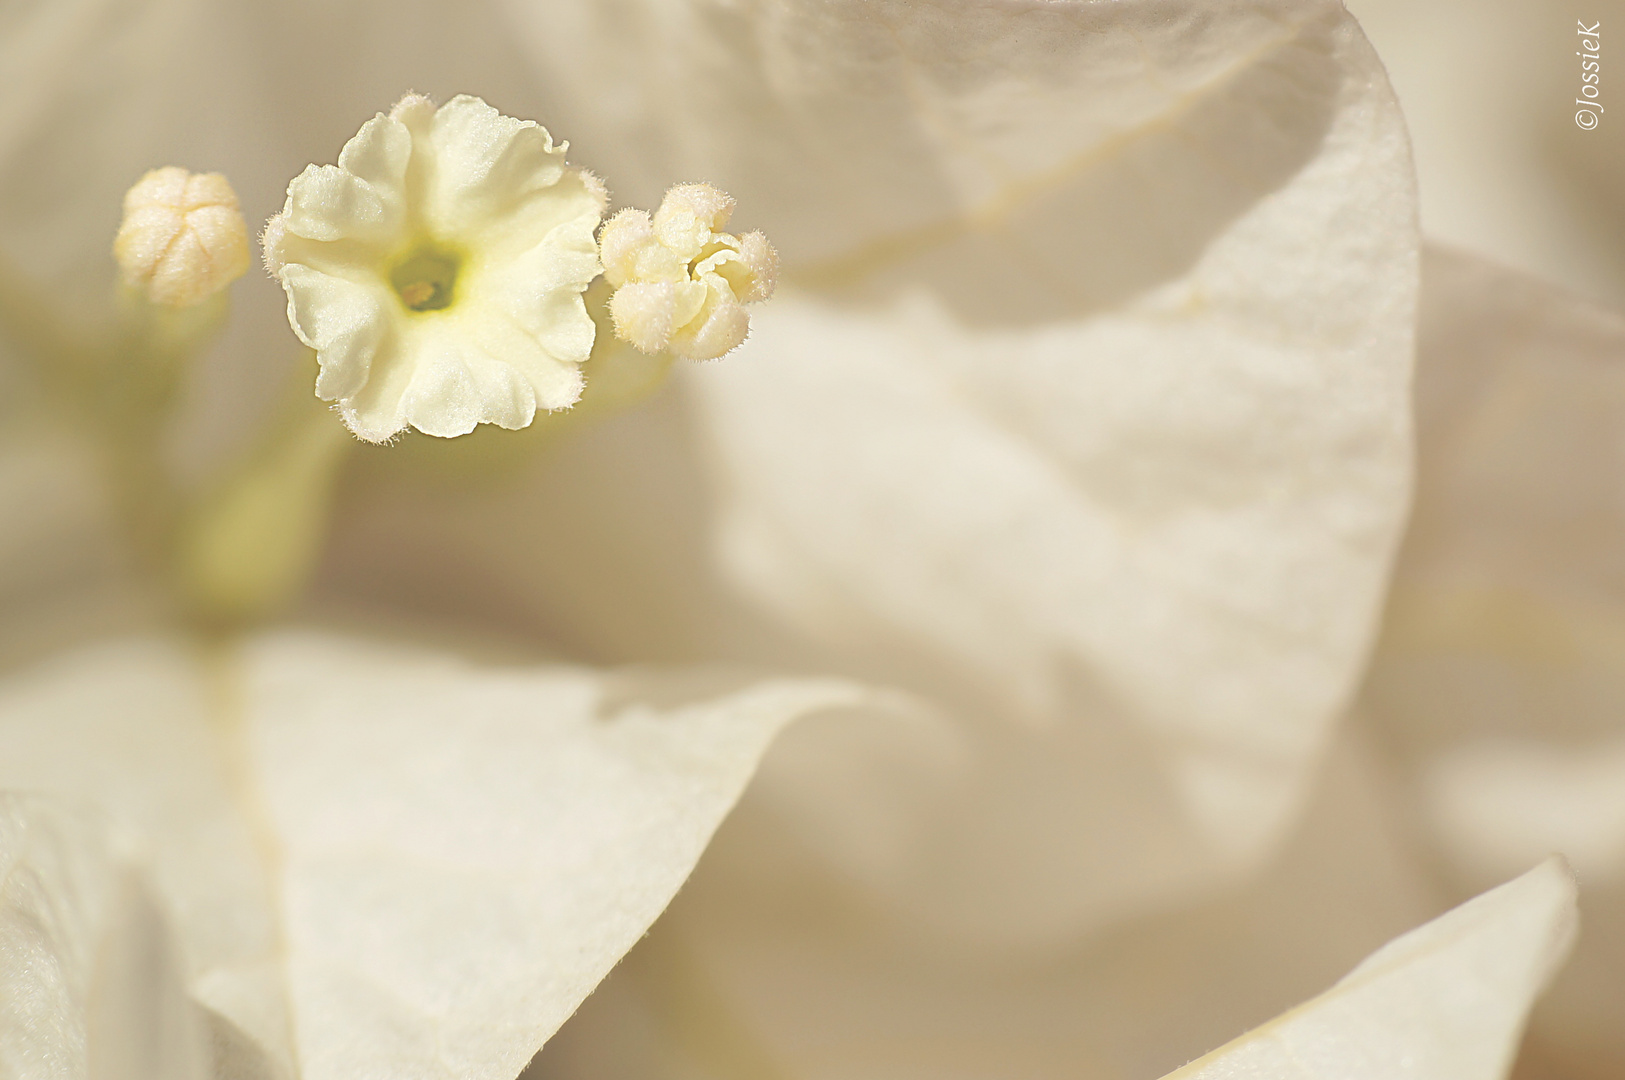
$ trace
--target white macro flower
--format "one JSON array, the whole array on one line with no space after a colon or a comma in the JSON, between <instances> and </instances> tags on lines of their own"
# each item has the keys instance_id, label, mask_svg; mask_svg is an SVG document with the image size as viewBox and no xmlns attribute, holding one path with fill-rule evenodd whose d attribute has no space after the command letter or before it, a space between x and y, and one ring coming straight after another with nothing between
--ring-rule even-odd
<instances>
[{"instance_id":1,"label":"white macro flower","mask_svg":"<svg viewBox=\"0 0 1625 1080\"><path fill-rule=\"evenodd\" d=\"M289 184L286 206L267 225L264 240L267 267L287 291L289 320L298 336L319 354L318 397L336 401L349 429L365 441L385 441L408 427L447 438L468 433L480 422L515 429L529 425L536 411L569 407L582 392L580 365L589 356L596 332L580 295L600 270L593 236L606 202L604 187L593 175L566 166L564 151L539 124L503 116L479 98L460 94L437 109L426 97L408 94L390 112L370 119L345 146L336 165L310 166Z\"/></svg>"},{"instance_id":2,"label":"white macro flower","mask_svg":"<svg viewBox=\"0 0 1625 1080\"><path fill-rule=\"evenodd\" d=\"M649 354L667 348L681 357L699 360L718 358L742 343L749 331L749 319L742 304L769 298L774 290L779 261L776 251L759 230L738 237L721 231L736 205L729 195L707 184L685 184L670 188L652 219L648 211L623 209L605 224L599 241L607 281L617 289L610 302L616 336Z\"/></svg>"},{"instance_id":3,"label":"white macro flower","mask_svg":"<svg viewBox=\"0 0 1625 1080\"><path fill-rule=\"evenodd\" d=\"M124 217L115 240L114 253L125 282L141 291L150 302L167 307L188 307L216 294L243 275L249 264L247 233L236 194L226 177L219 173L195 174L174 165L149 171L124 195Z\"/></svg>"},{"instance_id":4,"label":"white macro flower","mask_svg":"<svg viewBox=\"0 0 1625 1080\"><path fill-rule=\"evenodd\" d=\"M630 1047L714 1005L717 1075L948 1080L980 1076L1159 1075L1325 983L1364 950L1443 905L1436 845L1404 816L1418 793L1388 762L1447 722L1466 738L1509 731L1514 712L1576 746L1575 702L1604 711L1612 636L1577 622L1602 662L1577 680L1569 656L1537 655L1550 699L1504 693L1505 624L1466 608L1469 642L1421 640L1429 681L1390 687L1379 741L1343 709L1365 659L1408 500L1415 217L1404 124L1342 0L1020 5L788 0L773 5L479 3L399 13L367 0L290 12L269 35L259 18L172 19L155 3L109 25L86 0L65 0L0 40L1 64L32 89L0 137L30 187L0 201L0 248L33 278L106 256L106 229L82 236L153 152L201 153L242 179L346 104L334 90L424 77L479 85L595 145L595 163L647 207L673 177L710 177L746 199L803 287L752 320L752 362L678 371L678 391L560 442L503 483L426 485L412 454L386 454L339 508L318 611L352 600L444 632L525 626L537 647L616 665L666 658L865 674L937 706L949 737L892 740L865 714L787 741L664 925L676 947L649 953L642 1013L606 1013L600 989L532 1074L649 1080L706 1072L673 1053L652 1068L617 1068ZM543 685L506 668L465 682L391 646L304 638L321 669L275 644L236 677L137 650L64 654L49 685L36 655L73 634L123 564L86 539L102 488L58 480L76 460L43 439L27 376L4 371L5 516L0 525L0 643L35 719L0 741L0 767L33 792L55 777L100 803L180 810L153 846L231 875L234 864L186 846L222 818L184 804L205 783L254 801L228 820L276 826L261 882L176 918L190 972L247 969L202 985L226 1035L250 1023L254 964L290 1012L263 1044L310 1056L304 1080L370 1073L440 1075L471 1026L522 1057L533 996L511 973L558 981L527 943L549 935L522 907L620 918L626 892L573 865L559 890L515 862L566 815L524 811L553 755L509 739ZM1597 413L1463 345L1458 414L1439 426L1439 454L1468 479L1520 485L1505 503L1450 486L1437 512L1553 528L1457 548L1418 532L1441 574L1494 572L1531 552L1596 577L1530 576L1573 597L1612 606L1619 519L1577 516L1567 485L1618 478L1606 402L1565 365L1541 369ZM1588 982L1565 1010L1594 1029L1538 1024L1539 1051L1586 1055L1572 1075L1614 1076L1620 976L1608 964L1618 893L1592 891ZM1422 1000L1483 1020L1531 984L1514 978L1479 997L1510 939L1476 933ZM1348 1024L1374 1037L1441 1033L1482 1063L1485 1024L1455 1036L1437 1011L1369 1009ZM1518 402L1549 405L1554 428L1501 444ZM608 706L567 713L589 743L623 735ZM1404 1052L1375 1073L1465 1076ZM263 370L276 343L246 334L237 370ZM608 763L566 778L609 806ZM647 694L657 730L693 687ZM567 851L639 869L577 832ZM218 428L234 424L231 395L199 398ZM178 126L201 93L220 127ZM616 680L586 702L646 704ZM286 951L254 929L296 916ZM1543 463L1574 446L1602 448L1553 473ZM513 1080L495 1052L473 1077ZM1356 760L1323 751L1347 727Z\"/></svg>"}]
</instances>

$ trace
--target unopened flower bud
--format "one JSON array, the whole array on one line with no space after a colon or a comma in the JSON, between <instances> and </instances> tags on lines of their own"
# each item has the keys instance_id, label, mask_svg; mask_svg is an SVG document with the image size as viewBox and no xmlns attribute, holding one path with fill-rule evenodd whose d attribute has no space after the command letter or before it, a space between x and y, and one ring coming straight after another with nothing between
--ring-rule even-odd
<instances>
[{"instance_id":1,"label":"unopened flower bud","mask_svg":"<svg viewBox=\"0 0 1625 1080\"><path fill-rule=\"evenodd\" d=\"M707 184L686 184L670 188L655 214L630 209L619 212L604 225L598 241L607 281L617 289L609 303L617 337L650 354L665 349L689 359L716 359L739 345L749 332L749 318L741 304L767 299L775 289L779 257L761 231L738 237L721 231L734 209L734 199Z\"/></svg>"},{"instance_id":2,"label":"unopened flower bud","mask_svg":"<svg viewBox=\"0 0 1625 1080\"><path fill-rule=\"evenodd\" d=\"M194 305L218 293L243 274L250 263L247 232L235 192L225 177L218 173L197 174L172 166L149 171L125 195L123 220L115 240L114 253L125 281L156 305L179 308Z\"/></svg>"},{"instance_id":3,"label":"unopened flower bud","mask_svg":"<svg viewBox=\"0 0 1625 1080\"><path fill-rule=\"evenodd\" d=\"M686 260L659 242L648 212L629 208L620 211L605 223L600 233L599 247L606 278L612 286L618 288L632 282L679 282L688 280Z\"/></svg>"},{"instance_id":4,"label":"unopened flower bud","mask_svg":"<svg viewBox=\"0 0 1625 1080\"><path fill-rule=\"evenodd\" d=\"M719 261L716 271L730 282L739 301L743 303L767 300L774 292L779 266L779 255L761 231L754 231L739 237L740 248L736 258Z\"/></svg>"},{"instance_id":5,"label":"unopened flower bud","mask_svg":"<svg viewBox=\"0 0 1625 1080\"><path fill-rule=\"evenodd\" d=\"M653 218L654 229L663 245L688 259L696 258L713 235L725 227L735 206L734 198L708 184L682 184L669 189Z\"/></svg>"}]
</instances>

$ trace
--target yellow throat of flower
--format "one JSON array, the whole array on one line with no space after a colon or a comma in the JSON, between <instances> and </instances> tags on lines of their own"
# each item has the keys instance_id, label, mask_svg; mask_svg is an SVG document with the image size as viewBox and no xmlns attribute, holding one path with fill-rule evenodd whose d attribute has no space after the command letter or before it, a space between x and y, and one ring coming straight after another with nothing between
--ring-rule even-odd
<instances>
[{"instance_id":1,"label":"yellow throat of flower","mask_svg":"<svg viewBox=\"0 0 1625 1080\"><path fill-rule=\"evenodd\" d=\"M414 246L389 274L390 283L406 308L414 312L426 312L446 309L454 303L457 278L463 262L461 254L447 245L438 244L431 241Z\"/></svg>"}]
</instances>

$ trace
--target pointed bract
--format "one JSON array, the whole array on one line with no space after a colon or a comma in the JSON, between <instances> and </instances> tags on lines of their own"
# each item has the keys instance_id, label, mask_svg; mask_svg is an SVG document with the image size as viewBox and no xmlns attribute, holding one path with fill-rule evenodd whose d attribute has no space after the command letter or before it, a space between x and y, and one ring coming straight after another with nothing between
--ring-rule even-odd
<instances>
[{"instance_id":1,"label":"pointed bract","mask_svg":"<svg viewBox=\"0 0 1625 1080\"><path fill-rule=\"evenodd\" d=\"M1575 881L1564 863L1555 858L1384 946L1327 992L1165 1078L1177 1080L1503 1080L1510 1069L1530 1006L1573 945L1577 924Z\"/></svg>"},{"instance_id":2,"label":"pointed bract","mask_svg":"<svg viewBox=\"0 0 1625 1080\"><path fill-rule=\"evenodd\" d=\"M375 1074L510 1080L658 915L683 881L779 727L798 716L856 702L863 692L837 681L763 681L698 672L605 673L573 668L483 669L430 651L289 631L208 659L161 640L120 642L69 654L9 683L0 700L0 789L28 786L97 806L116 827L150 849L155 898L172 915L188 967L181 974L215 1047L217 1070L332 1080ZM42 895L52 904L76 902L74 890L54 886Z\"/></svg>"}]
</instances>

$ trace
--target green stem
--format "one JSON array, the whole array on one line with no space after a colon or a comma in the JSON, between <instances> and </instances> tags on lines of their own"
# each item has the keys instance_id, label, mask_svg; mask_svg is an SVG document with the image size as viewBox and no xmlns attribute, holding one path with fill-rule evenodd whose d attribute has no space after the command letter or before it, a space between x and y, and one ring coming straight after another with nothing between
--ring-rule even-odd
<instances>
[{"instance_id":1,"label":"green stem","mask_svg":"<svg viewBox=\"0 0 1625 1080\"><path fill-rule=\"evenodd\" d=\"M222 628L261 620L275 614L298 596L310 577L325 538L332 493L349 450L357 444L329 410L308 393L309 380L300 379L301 393L273 426L258 449L183 512L174 544L175 581L192 617L207 628Z\"/></svg>"},{"instance_id":2,"label":"green stem","mask_svg":"<svg viewBox=\"0 0 1625 1080\"><path fill-rule=\"evenodd\" d=\"M27 278L0 256L0 324L33 367L39 385L98 450L114 510L139 565L174 594L178 610L201 628L213 630L266 618L291 601L305 584L324 538L329 502L345 449L354 443L334 417L310 396L307 365L300 367L301 389L256 448L215 482L193 497L180 490L163 459L164 437L171 427L182 381L193 359L214 339L226 320L229 300L224 292L192 307L174 309L151 304L135 291L120 288L115 319L85 330L69 327Z\"/></svg>"}]
</instances>

